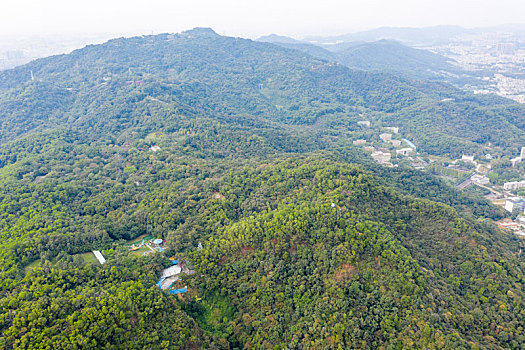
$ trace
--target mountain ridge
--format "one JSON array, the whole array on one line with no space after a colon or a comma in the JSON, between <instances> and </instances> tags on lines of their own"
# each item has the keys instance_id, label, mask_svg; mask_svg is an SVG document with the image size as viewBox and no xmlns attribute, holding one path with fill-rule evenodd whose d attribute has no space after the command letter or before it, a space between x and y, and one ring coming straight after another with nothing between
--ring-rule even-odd
<instances>
[{"instance_id":1,"label":"mountain ridge","mask_svg":"<svg viewBox=\"0 0 525 350\"><path fill-rule=\"evenodd\" d=\"M126 94L129 89L144 90L138 96L144 98L162 100L161 95L172 89L171 99L189 111L193 102L206 108L200 100L190 101L189 90L198 89L218 106L223 103L225 97L229 99L228 105L223 107L223 115L250 115L256 120L260 118L288 125L312 125L320 118L332 118L342 113L357 121L357 110L368 111L375 118L404 127L412 138L424 148L427 141L443 139L442 145L452 142L461 153L474 148L476 143L486 139L495 144L517 147L522 131L518 116L521 106L512 102L490 97L473 96L443 84L434 85L380 73L367 73L348 69L339 65L269 43L260 43L245 39L223 37L207 30L199 30L186 34L172 34L111 40L102 45L93 45L69 54L38 60L27 65L0 73L0 85L4 92L0 105L3 117L4 142L7 135L23 135L37 126L45 128L51 114L58 124L67 119L75 124L86 121L85 117L78 119L74 112L77 105L81 111L87 99L99 98L97 88L112 94ZM60 100L69 107L63 110L57 109L51 104L45 107L22 127L17 127L16 118L24 118L20 109L11 102L24 89L22 105L31 106L38 95L47 96L49 101ZM472 124L460 116L472 113L474 107L478 125ZM414 117L411 106L424 105L425 114ZM293 99L308 99L312 102L296 109ZM413 122L413 117L425 120L428 126L423 129ZM97 119L94 110L88 114L97 125L108 120ZM441 101L452 96L457 100L446 104ZM235 89L241 89L243 98L237 99ZM497 113L499 121L492 120L489 113ZM459 125L460 129L448 127L452 123ZM480 125L490 125L492 132ZM31 82L31 72L37 81ZM222 93L219 84L225 84ZM155 57L154 52L164 52ZM154 94L147 97L149 89ZM206 44L214 49L205 49ZM287 75L292 71L298 74Z\"/></svg>"}]
</instances>

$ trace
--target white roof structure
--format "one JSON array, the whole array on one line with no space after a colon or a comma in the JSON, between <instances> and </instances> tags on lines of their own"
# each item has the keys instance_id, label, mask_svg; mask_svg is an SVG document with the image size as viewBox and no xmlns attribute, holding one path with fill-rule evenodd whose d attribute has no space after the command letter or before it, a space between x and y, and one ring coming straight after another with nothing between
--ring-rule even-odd
<instances>
[{"instance_id":1,"label":"white roof structure","mask_svg":"<svg viewBox=\"0 0 525 350\"><path fill-rule=\"evenodd\" d=\"M407 147L409 148L404 148L397 150L396 149L396 154L401 154L405 156L407 156L414 151L414 150L415 149Z\"/></svg>"},{"instance_id":2,"label":"white roof structure","mask_svg":"<svg viewBox=\"0 0 525 350\"><path fill-rule=\"evenodd\" d=\"M392 132L397 134L398 132L399 134L399 127L385 127L386 130L392 131Z\"/></svg>"},{"instance_id":3,"label":"white roof structure","mask_svg":"<svg viewBox=\"0 0 525 350\"><path fill-rule=\"evenodd\" d=\"M178 265L174 265L170 267L163 270L161 274L161 278L167 278L181 273L181 267Z\"/></svg>"},{"instance_id":4,"label":"white roof structure","mask_svg":"<svg viewBox=\"0 0 525 350\"><path fill-rule=\"evenodd\" d=\"M380 133L380 138L384 141L388 141L392 140L392 134L390 133L382 133L381 135Z\"/></svg>"},{"instance_id":5,"label":"white roof structure","mask_svg":"<svg viewBox=\"0 0 525 350\"><path fill-rule=\"evenodd\" d=\"M106 260L101 253L101 252L97 250L98 251L93 251L93 253L100 263L100 264L104 264L106 261Z\"/></svg>"}]
</instances>

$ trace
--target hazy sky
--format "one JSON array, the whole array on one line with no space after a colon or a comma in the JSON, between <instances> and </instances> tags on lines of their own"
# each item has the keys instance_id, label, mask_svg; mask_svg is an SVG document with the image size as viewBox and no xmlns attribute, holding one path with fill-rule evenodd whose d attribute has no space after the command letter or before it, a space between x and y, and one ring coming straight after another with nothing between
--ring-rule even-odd
<instances>
[{"instance_id":1,"label":"hazy sky","mask_svg":"<svg viewBox=\"0 0 525 350\"><path fill-rule=\"evenodd\" d=\"M469 27L525 22L525 0L313 0L106 0L0 0L0 36L67 33L72 34L109 33L123 35L168 32L177 32L198 26L211 27L220 34L248 37L257 37L271 32L298 37L315 34L340 34L383 26L410 26L417 27L441 24L456 24Z\"/></svg>"}]
</instances>

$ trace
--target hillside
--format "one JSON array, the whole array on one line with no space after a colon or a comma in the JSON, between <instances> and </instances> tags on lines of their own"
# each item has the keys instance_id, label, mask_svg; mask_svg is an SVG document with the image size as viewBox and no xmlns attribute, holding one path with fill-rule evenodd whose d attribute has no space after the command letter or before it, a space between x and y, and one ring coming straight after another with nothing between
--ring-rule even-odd
<instances>
[{"instance_id":1,"label":"hillside","mask_svg":"<svg viewBox=\"0 0 525 350\"><path fill-rule=\"evenodd\" d=\"M364 116L373 121L398 125L421 149L430 153L471 152L488 143L502 147L519 147L525 134L520 120L524 107L504 99L469 95L446 85L417 82L393 76L355 71L270 44L219 36L209 29L199 29L179 34L112 40L105 44L90 46L67 55L42 59L16 69L0 73L0 129L3 142L37 131L63 126L90 130L89 134L98 137L100 130L119 132L133 127L134 116L149 114L141 124L168 123L160 115L176 108L179 114L206 117L257 128L303 126L314 127L322 124L321 133L326 131L325 124L332 125L329 134L348 132L339 127L347 128ZM36 80L31 82L31 71Z\"/></svg>"},{"instance_id":2,"label":"hillside","mask_svg":"<svg viewBox=\"0 0 525 350\"><path fill-rule=\"evenodd\" d=\"M408 76L430 79L442 76L450 76L455 72L460 74L460 70L454 67L449 60L442 56L423 50L414 49L394 41L382 40L371 43L365 43L353 45L347 48L342 48L337 51L338 62L352 68L366 70L379 71L402 74Z\"/></svg>"},{"instance_id":3,"label":"hillside","mask_svg":"<svg viewBox=\"0 0 525 350\"><path fill-rule=\"evenodd\" d=\"M275 44L303 52L320 59L337 62L349 68L379 73L389 73L413 79L446 81L452 83L457 83L471 80L475 77L472 72L463 71L453 65L452 61L440 55L424 50L412 48L395 41L383 40L372 42L346 42L322 47L304 42L298 42L278 41L285 39L274 38Z\"/></svg>"},{"instance_id":4,"label":"hillside","mask_svg":"<svg viewBox=\"0 0 525 350\"><path fill-rule=\"evenodd\" d=\"M273 44L220 36L209 29L201 28L181 33L116 39L59 56L48 57L0 74L0 348L102 349L141 348L199 349L284 348L296 349L379 348L519 348L525 341L524 322L525 298L523 242L492 224L504 214L487 201L456 190L432 175L401 165L389 168L377 164L351 141L365 132L356 122L368 117L374 125L398 125L423 150L440 154L495 147L516 147L524 140L523 107L507 100L469 95L445 85L357 71ZM168 287L175 295L157 288L161 271L175 263L187 267ZM162 237L162 249L136 245ZM101 266L90 251L99 249L107 261Z\"/></svg>"}]
</instances>

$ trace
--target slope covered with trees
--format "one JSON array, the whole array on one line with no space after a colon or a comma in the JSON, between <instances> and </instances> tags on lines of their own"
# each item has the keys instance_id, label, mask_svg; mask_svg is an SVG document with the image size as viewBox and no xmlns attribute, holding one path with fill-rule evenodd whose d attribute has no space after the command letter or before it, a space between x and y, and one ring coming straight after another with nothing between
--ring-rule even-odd
<instances>
[{"instance_id":1,"label":"slope covered with trees","mask_svg":"<svg viewBox=\"0 0 525 350\"><path fill-rule=\"evenodd\" d=\"M201 349L282 348L517 348L524 343L524 263L518 238L500 231L491 222L503 213L484 200L459 192L429 174L404 167L388 168L375 164L366 154L350 145L352 132L363 115L411 130L414 140L421 143L445 137L450 143L430 143L437 153L482 147L487 141L516 146L522 131L519 105L498 99L475 98L444 86L349 70L275 45L218 36L208 29L199 29L179 34L115 40L0 73L0 348L174 348ZM179 297L162 292L156 285L161 270L171 265L170 256L187 262L196 273L181 276L189 291ZM166 239L168 251L143 257L128 251L129 241L145 235ZM470 108L476 121L490 125L495 117L514 131L498 129L481 139L472 123L460 115ZM108 261L105 265L91 264L88 252L101 249ZM463 121L462 130L445 129L452 117ZM457 100L448 105L440 99L452 96Z\"/></svg>"},{"instance_id":2,"label":"slope covered with trees","mask_svg":"<svg viewBox=\"0 0 525 350\"><path fill-rule=\"evenodd\" d=\"M307 42L303 42L284 37L270 35L257 39L258 41L269 42L288 48L298 50L320 59L337 62L352 69L356 69L374 72L390 73L414 79L446 81L457 83L468 81L475 78L475 74L463 70L453 65L453 61L441 55L424 50L413 48L392 40L382 40L370 42L355 41L351 42L332 43L323 45L318 45Z\"/></svg>"},{"instance_id":3,"label":"slope covered with trees","mask_svg":"<svg viewBox=\"0 0 525 350\"><path fill-rule=\"evenodd\" d=\"M164 35L111 40L107 44L89 46L70 54L38 60L22 67L0 73L0 112L2 116L0 128L3 142L32 132L66 125L98 138L102 129L105 135L134 127L155 125L152 129L160 127L170 112L180 115L206 117L250 128L295 127L293 133L314 129L328 135L346 135L363 116L375 122L395 124L423 150L432 153L458 153L475 150L487 144L504 147L519 147L525 134L521 120L524 107L509 100L470 95L443 84L418 82L387 75L356 71L267 43L219 36L209 29L198 29L174 35ZM31 82L31 71L36 80Z\"/></svg>"}]
</instances>

